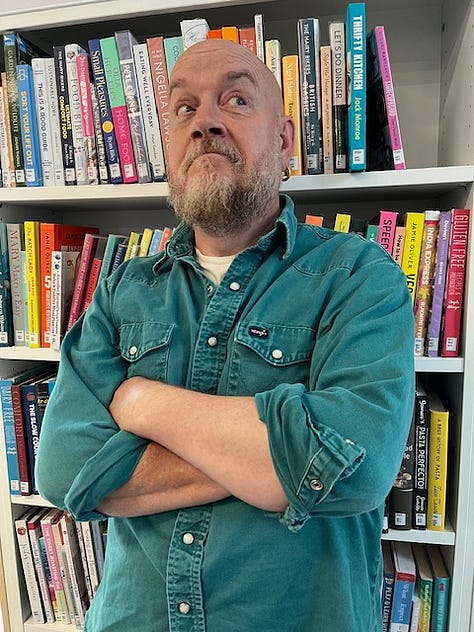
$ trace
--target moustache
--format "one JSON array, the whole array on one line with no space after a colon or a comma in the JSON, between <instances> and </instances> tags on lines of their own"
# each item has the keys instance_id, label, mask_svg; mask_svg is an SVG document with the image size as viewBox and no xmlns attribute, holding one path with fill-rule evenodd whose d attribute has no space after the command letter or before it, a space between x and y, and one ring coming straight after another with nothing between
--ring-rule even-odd
<instances>
[{"instance_id":1,"label":"moustache","mask_svg":"<svg viewBox=\"0 0 474 632\"><path fill-rule=\"evenodd\" d=\"M195 159L202 155L209 153L214 153L222 155L227 158L233 164L240 166L244 164L241 154L235 149L227 144L215 139L206 140L199 144L193 146L186 154L182 166L183 172L186 173Z\"/></svg>"}]
</instances>

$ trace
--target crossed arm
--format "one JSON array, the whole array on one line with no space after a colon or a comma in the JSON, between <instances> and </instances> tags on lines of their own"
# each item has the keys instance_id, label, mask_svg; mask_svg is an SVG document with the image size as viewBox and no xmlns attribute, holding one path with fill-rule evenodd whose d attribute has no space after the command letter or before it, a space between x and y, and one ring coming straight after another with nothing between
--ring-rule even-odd
<instances>
[{"instance_id":1,"label":"crossed arm","mask_svg":"<svg viewBox=\"0 0 474 632\"><path fill-rule=\"evenodd\" d=\"M136 377L127 380L116 390L109 409L117 424L121 429L151 440L131 478L102 502L98 509L107 515L122 516L141 515L212 502L233 495L250 504L269 511L284 511L288 503L274 469L269 447L266 426L259 420L253 397L214 396L164 384L144 378Z\"/></svg>"}]
</instances>

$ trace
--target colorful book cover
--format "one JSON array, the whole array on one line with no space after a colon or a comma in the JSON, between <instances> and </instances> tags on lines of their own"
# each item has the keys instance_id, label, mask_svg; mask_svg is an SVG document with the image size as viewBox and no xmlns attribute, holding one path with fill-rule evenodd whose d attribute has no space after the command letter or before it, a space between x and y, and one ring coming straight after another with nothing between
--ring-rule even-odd
<instances>
[{"instance_id":1,"label":"colorful book cover","mask_svg":"<svg viewBox=\"0 0 474 632\"><path fill-rule=\"evenodd\" d=\"M239 38L239 36L238 27L234 25L231 25L227 26L222 26L221 31L222 35L222 39L226 39L227 40L232 41L235 43L240 43Z\"/></svg>"},{"instance_id":2,"label":"colorful book cover","mask_svg":"<svg viewBox=\"0 0 474 632\"><path fill-rule=\"evenodd\" d=\"M299 87L301 114L301 129L303 152L303 173L310 175L322 173L322 132L321 75L321 69L319 61L320 55L320 24L318 19L314 18L298 19L297 26L298 60L299 74Z\"/></svg>"},{"instance_id":3,"label":"colorful book cover","mask_svg":"<svg viewBox=\"0 0 474 632\"><path fill-rule=\"evenodd\" d=\"M48 623L54 623L55 618L48 581L43 561L40 541L42 537L41 524L41 518L47 513L48 509L40 509L27 520L28 535L38 584L41 596L43 610Z\"/></svg>"},{"instance_id":4,"label":"colorful book cover","mask_svg":"<svg viewBox=\"0 0 474 632\"><path fill-rule=\"evenodd\" d=\"M427 529L427 524L428 471L429 455L429 431L430 419L428 407L428 397L424 386L418 374L417 373L416 379L414 414L414 468L413 491L413 511L412 528L417 529Z\"/></svg>"},{"instance_id":5,"label":"colorful book cover","mask_svg":"<svg viewBox=\"0 0 474 632\"><path fill-rule=\"evenodd\" d=\"M79 83L76 59L78 54L84 54L86 51L79 45L75 43L65 44L66 72L70 102L71 124L74 153L74 161L76 172L77 185L84 185L89 184L87 170L87 160L82 119L82 106L79 89Z\"/></svg>"},{"instance_id":6,"label":"colorful book cover","mask_svg":"<svg viewBox=\"0 0 474 632\"><path fill-rule=\"evenodd\" d=\"M98 161L94 123L94 117L92 103L91 84L89 62L89 55L85 52L80 52L76 54L76 66L78 86L81 107L80 110L83 135L83 139L86 169L86 183L90 185L94 185L99 183Z\"/></svg>"},{"instance_id":7,"label":"colorful book cover","mask_svg":"<svg viewBox=\"0 0 474 632\"><path fill-rule=\"evenodd\" d=\"M71 623L64 585L60 565L58 553L55 542L53 527L58 524L63 512L53 508L41 519L41 524L51 576L57 604L59 620L64 623Z\"/></svg>"},{"instance_id":8,"label":"colorful book cover","mask_svg":"<svg viewBox=\"0 0 474 632\"><path fill-rule=\"evenodd\" d=\"M239 27L239 41L241 45L247 48L256 54L257 54L256 47L256 43L255 26L249 26L245 27Z\"/></svg>"},{"instance_id":9,"label":"colorful book cover","mask_svg":"<svg viewBox=\"0 0 474 632\"><path fill-rule=\"evenodd\" d=\"M140 183L152 182L152 176L145 134L145 130L143 119L133 52L133 46L138 43L136 39L129 30L115 31L115 38L120 66L123 87L128 117L138 179Z\"/></svg>"},{"instance_id":10,"label":"colorful book cover","mask_svg":"<svg viewBox=\"0 0 474 632\"><path fill-rule=\"evenodd\" d=\"M148 256L149 249L153 236L153 230L149 228L144 228L140 239L139 248L137 256Z\"/></svg>"},{"instance_id":11,"label":"colorful book cover","mask_svg":"<svg viewBox=\"0 0 474 632\"><path fill-rule=\"evenodd\" d=\"M156 109L157 107L162 142L166 165L169 160L169 145L170 141L169 136L170 111L169 98L169 77L166 69L166 65L164 45L164 38L160 36L150 38L146 40L147 45Z\"/></svg>"},{"instance_id":12,"label":"colorful book cover","mask_svg":"<svg viewBox=\"0 0 474 632\"><path fill-rule=\"evenodd\" d=\"M146 142L153 179L153 181L164 181L166 178L166 172L164 152L158 115L155 101L147 44L134 44L133 50L138 87L142 111Z\"/></svg>"},{"instance_id":13,"label":"colorful book cover","mask_svg":"<svg viewBox=\"0 0 474 632\"><path fill-rule=\"evenodd\" d=\"M417 577L416 582L418 589L418 593L420 600L420 610L418 622L418 632L430 632L430 628L432 601L433 577L425 545L420 543L414 543L412 546L417 572Z\"/></svg>"},{"instance_id":14,"label":"colorful book cover","mask_svg":"<svg viewBox=\"0 0 474 632\"><path fill-rule=\"evenodd\" d=\"M392 255L396 228L397 224L398 212L389 210L381 210L378 216L379 228L377 239L377 243L386 250L388 254Z\"/></svg>"},{"instance_id":15,"label":"colorful book cover","mask_svg":"<svg viewBox=\"0 0 474 632\"><path fill-rule=\"evenodd\" d=\"M415 356L423 356L425 352L425 342L432 299L436 252L438 237L440 212L437 210L426 210L423 232L420 256L420 260L415 298L414 310L415 322Z\"/></svg>"},{"instance_id":16,"label":"colorful book cover","mask_svg":"<svg viewBox=\"0 0 474 632\"><path fill-rule=\"evenodd\" d=\"M449 426L449 413L437 393L430 392L428 397L430 422L429 423L429 446L428 469L428 488L427 511L428 520L427 529L441 531L445 529L446 510L447 482Z\"/></svg>"},{"instance_id":17,"label":"colorful book cover","mask_svg":"<svg viewBox=\"0 0 474 632\"><path fill-rule=\"evenodd\" d=\"M9 256L7 232L7 224L0 220L0 346L13 346L14 342L12 303L12 298L10 272Z\"/></svg>"},{"instance_id":18,"label":"colorful book cover","mask_svg":"<svg viewBox=\"0 0 474 632\"><path fill-rule=\"evenodd\" d=\"M56 250L51 253L52 261L51 284L51 317L50 340L50 347L56 350L60 349L61 342L66 331L68 319L74 288L78 261L80 257L80 251L58 251Z\"/></svg>"},{"instance_id":19,"label":"colorful book cover","mask_svg":"<svg viewBox=\"0 0 474 632\"><path fill-rule=\"evenodd\" d=\"M90 39L88 43L91 65L101 124L111 183L116 184L122 183L122 178L120 166L120 161L111 108L107 90L105 72L99 39Z\"/></svg>"},{"instance_id":20,"label":"colorful book cover","mask_svg":"<svg viewBox=\"0 0 474 632\"><path fill-rule=\"evenodd\" d=\"M40 243L39 226L40 222L31 220L24 221L26 268L27 296L28 330L29 334L29 347L38 349L41 345L41 288L40 265Z\"/></svg>"},{"instance_id":21,"label":"colorful book cover","mask_svg":"<svg viewBox=\"0 0 474 632\"><path fill-rule=\"evenodd\" d=\"M34 622L42 624L46 622L46 618L43 609L41 595L39 585L36 576L35 568L28 533L28 527L27 522L33 515L37 513L37 508L32 508L15 521L15 527L19 553L23 570L32 617Z\"/></svg>"},{"instance_id":22,"label":"colorful book cover","mask_svg":"<svg viewBox=\"0 0 474 632\"><path fill-rule=\"evenodd\" d=\"M401 264L402 269L406 276L408 289L414 306L415 300L417 279L421 249L424 220L424 212L408 211L404 216L406 230L404 247Z\"/></svg>"},{"instance_id":23,"label":"colorful book cover","mask_svg":"<svg viewBox=\"0 0 474 632\"><path fill-rule=\"evenodd\" d=\"M303 162L301 130L300 88L299 61L298 55L286 55L282 57L282 77L283 91L284 113L293 119L295 128L295 134L293 154L290 159L290 176L303 175Z\"/></svg>"},{"instance_id":24,"label":"colorful book cover","mask_svg":"<svg viewBox=\"0 0 474 632\"><path fill-rule=\"evenodd\" d=\"M427 339L427 355L430 357L437 357L439 353L440 340L443 311L444 297L449 245L451 229L451 211L441 211L439 221L439 226L434 275L433 284L433 292L428 326Z\"/></svg>"},{"instance_id":25,"label":"colorful book cover","mask_svg":"<svg viewBox=\"0 0 474 632\"><path fill-rule=\"evenodd\" d=\"M90 87L90 97L92 109L93 125L97 157L97 164L99 183L102 184L111 184L104 139L100 115L99 106L96 89L94 81L91 81L89 85Z\"/></svg>"},{"instance_id":26,"label":"colorful book cover","mask_svg":"<svg viewBox=\"0 0 474 632\"><path fill-rule=\"evenodd\" d=\"M351 219L351 215L347 213L337 212L335 216L334 225L334 229L335 231L348 233L350 231Z\"/></svg>"},{"instance_id":27,"label":"colorful book cover","mask_svg":"<svg viewBox=\"0 0 474 632\"><path fill-rule=\"evenodd\" d=\"M396 541L391 543L395 572L395 579L389 632L409 632L411 608L416 578L416 568L410 543L406 542L400 542Z\"/></svg>"},{"instance_id":28,"label":"colorful book cover","mask_svg":"<svg viewBox=\"0 0 474 632\"><path fill-rule=\"evenodd\" d=\"M378 222L376 225L370 222L366 225L365 232L365 238L369 241L376 243L378 243L377 242L379 227Z\"/></svg>"},{"instance_id":29,"label":"colorful book cover","mask_svg":"<svg viewBox=\"0 0 474 632\"><path fill-rule=\"evenodd\" d=\"M367 102L368 106L367 123L367 160L369 170L375 170L394 169L398 170L406 168L402 141L389 55L384 26L377 26L367 35Z\"/></svg>"},{"instance_id":30,"label":"colorful book cover","mask_svg":"<svg viewBox=\"0 0 474 632\"><path fill-rule=\"evenodd\" d=\"M61 140L61 147L65 185L77 185L73 139L70 98L67 78L65 46L61 45L53 46L53 53L57 92L59 116Z\"/></svg>"},{"instance_id":31,"label":"colorful book cover","mask_svg":"<svg viewBox=\"0 0 474 632\"><path fill-rule=\"evenodd\" d=\"M348 111L348 123L349 171L364 171L366 167L366 105L367 88L366 65L366 12L365 3L361 2L347 4L346 19L347 61L348 84L349 88Z\"/></svg>"},{"instance_id":32,"label":"colorful book cover","mask_svg":"<svg viewBox=\"0 0 474 632\"><path fill-rule=\"evenodd\" d=\"M21 120L22 143L24 158L24 168L26 185L33 187L43 186L43 178L41 164L41 157L40 142L36 109L32 66L27 64L19 64L16 69L17 71L17 84L19 103L19 112Z\"/></svg>"},{"instance_id":33,"label":"colorful book cover","mask_svg":"<svg viewBox=\"0 0 474 632\"><path fill-rule=\"evenodd\" d=\"M153 235L148 252L148 256L156 255L157 254L159 250L159 246L162 238L163 232L161 229L155 229L153 233Z\"/></svg>"},{"instance_id":34,"label":"colorful book cover","mask_svg":"<svg viewBox=\"0 0 474 632\"><path fill-rule=\"evenodd\" d=\"M309 214L305 214L305 223L308 224L319 226L323 226L324 218L323 216Z\"/></svg>"},{"instance_id":35,"label":"colorful book cover","mask_svg":"<svg viewBox=\"0 0 474 632\"><path fill-rule=\"evenodd\" d=\"M402 258L405 239L406 230L406 226L396 224L395 232L392 253L394 261L401 265Z\"/></svg>"},{"instance_id":36,"label":"colorful book cover","mask_svg":"<svg viewBox=\"0 0 474 632\"><path fill-rule=\"evenodd\" d=\"M332 90L333 112L334 144L334 171L337 173L347 171L348 164L347 155L347 87L346 79L347 75L346 60L346 49L345 26L344 22L339 21L329 23L329 35L331 51L332 69Z\"/></svg>"},{"instance_id":37,"label":"colorful book cover","mask_svg":"<svg viewBox=\"0 0 474 632\"><path fill-rule=\"evenodd\" d=\"M174 36L170 37L164 37L164 45L166 64L168 76L170 76L172 70L177 60L184 51L183 41L182 36Z\"/></svg>"},{"instance_id":38,"label":"colorful book cover","mask_svg":"<svg viewBox=\"0 0 474 632\"><path fill-rule=\"evenodd\" d=\"M331 47L328 45L320 47L321 75L321 114L322 136L322 149L323 171L326 175L334 173L334 147L333 138L334 134L333 123L332 88Z\"/></svg>"},{"instance_id":39,"label":"colorful book cover","mask_svg":"<svg viewBox=\"0 0 474 632\"><path fill-rule=\"evenodd\" d=\"M101 267L102 263L102 257L94 257L91 265L84 295L83 303L81 309L81 313L85 312L89 306L92 301L93 295L97 286L98 281Z\"/></svg>"},{"instance_id":40,"label":"colorful book cover","mask_svg":"<svg viewBox=\"0 0 474 632\"><path fill-rule=\"evenodd\" d=\"M105 72L106 82L106 86L109 98L120 160L122 177L124 183L132 183L138 181L126 103L115 37L109 37L100 39L100 46Z\"/></svg>"},{"instance_id":41,"label":"colorful book cover","mask_svg":"<svg viewBox=\"0 0 474 632\"><path fill-rule=\"evenodd\" d=\"M450 576L443 559L439 546L428 546L427 550L433 577L432 600L431 627L430 632L446 632L448 619L450 590Z\"/></svg>"},{"instance_id":42,"label":"colorful book cover","mask_svg":"<svg viewBox=\"0 0 474 632\"><path fill-rule=\"evenodd\" d=\"M127 245L127 249L125 254L124 261L126 261L131 258L132 258L134 250L135 250L135 246L138 246L140 240L141 234L135 231L131 231L129 235Z\"/></svg>"},{"instance_id":43,"label":"colorful book cover","mask_svg":"<svg viewBox=\"0 0 474 632\"><path fill-rule=\"evenodd\" d=\"M461 321L464 297L464 285L467 255L470 213L469 209L462 209L456 208L451 211L452 217L447 269L444 310L441 356L446 357L458 357L460 349L459 344L461 332Z\"/></svg>"}]
</instances>

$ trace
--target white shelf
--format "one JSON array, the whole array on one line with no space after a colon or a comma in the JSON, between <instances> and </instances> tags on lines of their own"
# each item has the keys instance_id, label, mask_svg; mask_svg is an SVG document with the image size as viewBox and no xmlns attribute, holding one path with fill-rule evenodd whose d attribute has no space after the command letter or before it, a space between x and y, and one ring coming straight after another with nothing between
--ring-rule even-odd
<instances>
[{"instance_id":1,"label":"white shelf","mask_svg":"<svg viewBox=\"0 0 474 632\"><path fill-rule=\"evenodd\" d=\"M23 360L46 361L59 361L60 352L49 348L41 348L35 349L27 347L14 346L10 347L4 347L0 348L0 360Z\"/></svg>"},{"instance_id":2,"label":"white shelf","mask_svg":"<svg viewBox=\"0 0 474 632\"><path fill-rule=\"evenodd\" d=\"M408 530L399 530L391 529L386 533L382 534L382 539L386 540L395 541L407 542L453 546L455 543L455 533L449 524L444 531L424 530L418 530L414 529Z\"/></svg>"},{"instance_id":3,"label":"white shelf","mask_svg":"<svg viewBox=\"0 0 474 632\"><path fill-rule=\"evenodd\" d=\"M20 505L36 507L53 507L55 506L42 497L38 495L20 496L15 495L11 495L11 503L15 505Z\"/></svg>"},{"instance_id":4,"label":"white shelf","mask_svg":"<svg viewBox=\"0 0 474 632\"><path fill-rule=\"evenodd\" d=\"M44 623L46 624L35 623L32 618L31 618L24 622L24 632L72 632L78 629L72 624L67 624L58 622L52 623Z\"/></svg>"}]
</instances>

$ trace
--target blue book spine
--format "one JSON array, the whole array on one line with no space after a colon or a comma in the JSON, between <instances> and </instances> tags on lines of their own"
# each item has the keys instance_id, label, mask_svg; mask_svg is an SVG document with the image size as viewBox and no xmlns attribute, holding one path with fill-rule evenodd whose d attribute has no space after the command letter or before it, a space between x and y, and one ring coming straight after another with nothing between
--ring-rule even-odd
<instances>
[{"instance_id":1,"label":"blue book spine","mask_svg":"<svg viewBox=\"0 0 474 632\"><path fill-rule=\"evenodd\" d=\"M365 3L360 2L347 5L346 22L346 29L348 60L349 90L348 125L349 171L364 171L366 167L366 100L367 88L366 65L366 14Z\"/></svg>"},{"instance_id":2,"label":"blue book spine","mask_svg":"<svg viewBox=\"0 0 474 632\"><path fill-rule=\"evenodd\" d=\"M149 248L148 252L148 256L151 256L156 254L159 252L159 248L161 241L163 233L164 232L160 229L155 229L153 235Z\"/></svg>"},{"instance_id":3,"label":"blue book spine","mask_svg":"<svg viewBox=\"0 0 474 632\"><path fill-rule=\"evenodd\" d=\"M27 64L18 64L16 68L17 84L22 138L26 185L29 186L42 186L43 184L39 135L36 113L33 79L33 72L31 66Z\"/></svg>"},{"instance_id":4,"label":"blue book spine","mask_svg":"<svg viewBox=\"0 0 474 632\"><path fill-rule=\"evenodd\" d=\"M391 614L390 632L409 632L412 600L414 591L414 581L408 579L398 578L395 581Z\"/></svg>"},{"instance_id":5,"label":"blue book spine","mask_svg":"<svg viewBox=\"0 0 474 632\"><path fill-rule=\"evenodd\" d=\"M9 480L10 495L20 495L20 478L17 454L12 401L11 390L11 385L12 381L9 379L0 380L0 397L2 410L3 426L5 441L7 464L7 468Z\"/></svg>"},{"instance_id":6,"label":"blue book spine","mask_svg":"<svg viewBox=\"0 0 474 632\"><path fill-rule=\"evenodd\" d=\"M105 72L99 39L93 39L88 41L93 76L97 97L100 118L105 148L110 175L110 181L114 184L119 184L123 182L120 166L118 148L114 130L111 107L107 90Z\"/></svg>"}]
</instances>

